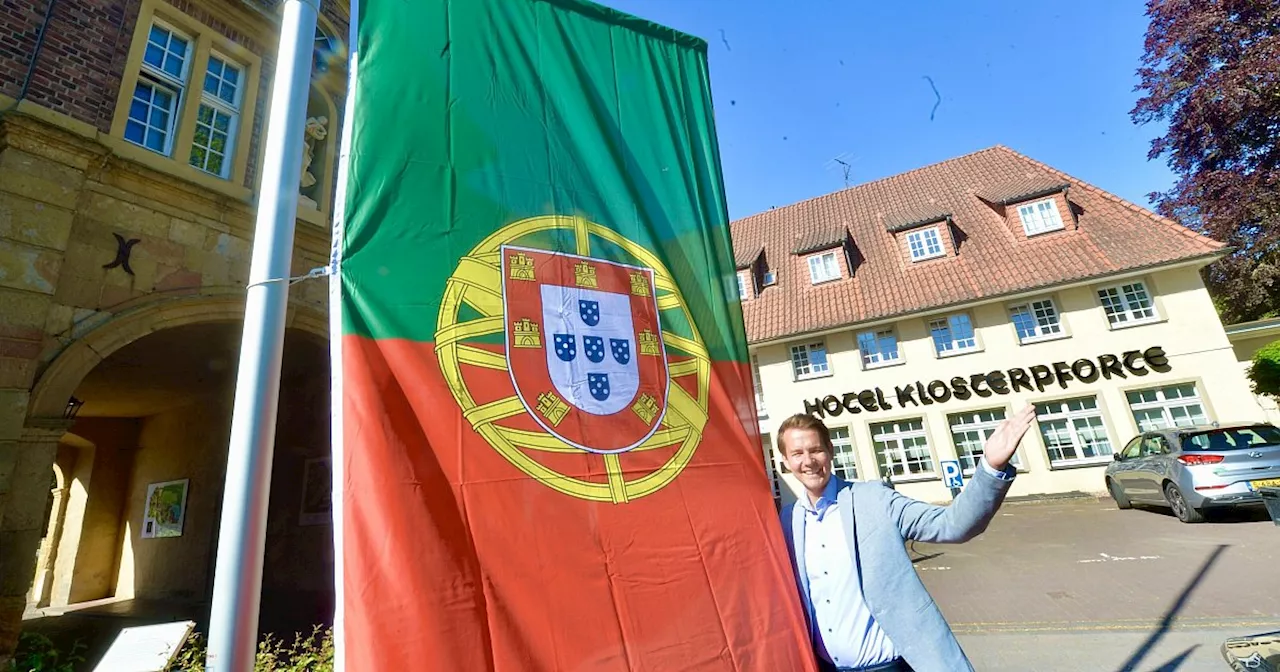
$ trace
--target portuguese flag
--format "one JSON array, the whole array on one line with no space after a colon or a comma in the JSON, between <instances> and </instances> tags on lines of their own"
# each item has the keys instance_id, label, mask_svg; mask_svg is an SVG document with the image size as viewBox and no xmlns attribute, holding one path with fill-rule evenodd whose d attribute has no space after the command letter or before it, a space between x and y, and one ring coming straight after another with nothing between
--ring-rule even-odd
<instances>
[{"instance_id":1,"label":"portuguese flag","mask_svg":"<svg viewBox=\"0 0 1280 672\"><path fill-rule=\"evenodd\" d=\"M351 123L346 148L335 292L335 482L339 656L346 670L813 670L803 618L765 473L759 442L709 91L705 42L581 0L366 0L359 4Z\"/></svg>"}]
</instances>

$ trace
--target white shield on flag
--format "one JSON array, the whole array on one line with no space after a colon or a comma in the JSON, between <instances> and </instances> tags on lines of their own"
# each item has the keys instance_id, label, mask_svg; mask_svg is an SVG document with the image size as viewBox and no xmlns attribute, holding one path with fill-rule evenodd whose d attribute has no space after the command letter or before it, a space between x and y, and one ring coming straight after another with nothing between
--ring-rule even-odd
<instances>
[{"instance_id":1,"label":"white shield on flag","mask_svg":"<svg viewBox=\"0 0 1280 672\"><path fill-rule=\"evenodd\" d=\"M533 248L502 246L503 302L507 333L507 364L516 393L532 418L547 432L583 451L608 454L628 451L646 441L659 429L666 414L670 377L652 268Z\"/></svg>"},{"instance_id":2,"label":"white shield on flag","mask_svg":"<svg viewBox=\"0 0 1280 672\"><path fill-rule=\"evenodd\" d=\"M627 295L575 287L541 285L543 323L554 347L546 348L548 370L556 390L570 404L592 415L613 415L633 403L639 384L639 374L633 353L635 336L630 299Z\"/></svg>"}]
</instances>

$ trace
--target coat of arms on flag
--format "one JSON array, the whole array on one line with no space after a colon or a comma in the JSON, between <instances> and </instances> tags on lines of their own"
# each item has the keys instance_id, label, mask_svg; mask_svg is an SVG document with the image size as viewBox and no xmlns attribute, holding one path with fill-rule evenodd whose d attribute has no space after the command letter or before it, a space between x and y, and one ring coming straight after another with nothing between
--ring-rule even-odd
<instances>
[{"instance_id":1,"label":"coat of arms on flag","mask_svg":"<svg viewBox=\"0 0 1280 672\"><path fill-rule=\"evenodd\" d=\"M501 249L507 356L513 384L527 411L547 432L582 450L597 453L617 453L630 450L652 436L665 415L668 377L651 269L600 259L505 245Z\"/></svg>"},{"instance_id":2,"label":"coat of arms on flag","mask_svg":"<svg viewBox=\"0 0 1280 672\"><path fill-rule=\"evenodd\" d=\"M553 488L586 499L619 503L655 492L675 478L692 457L707 421L710 358L669 272L655 255L609 228L574 217L550 216L522 220L497 231L461 260L448 283L438 322L437 353L451 390L473 428L516 467ZM556 457L566 452L593 455L604 464L575 475L558 468ZM547 244L546 232L570 232L574 238L572 255ZM593 237L629 259L621 261L590 255ZM666 325L665 312L688 333Z\"/></svg>"}]
</instances>

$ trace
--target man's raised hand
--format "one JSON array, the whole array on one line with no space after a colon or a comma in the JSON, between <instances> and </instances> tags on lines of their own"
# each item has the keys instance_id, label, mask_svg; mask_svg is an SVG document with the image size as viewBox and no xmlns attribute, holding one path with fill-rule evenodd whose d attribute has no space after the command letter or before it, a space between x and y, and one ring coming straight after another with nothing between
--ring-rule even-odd
<instances>
[{"instance_id":1,"label":"man's raised hand","mask_svg":"<svg viewBox=\"0 0 1280 672\"><path fill-rule=\"evenodd\" d=\"M997 470L1003 470L1012 458L1023 437L1035 419L1035 410L1033 405L1029 404L1012 416L1004 420L986 442L983 450L986 461L993 468Z\"/></svg>"}]
</instances>

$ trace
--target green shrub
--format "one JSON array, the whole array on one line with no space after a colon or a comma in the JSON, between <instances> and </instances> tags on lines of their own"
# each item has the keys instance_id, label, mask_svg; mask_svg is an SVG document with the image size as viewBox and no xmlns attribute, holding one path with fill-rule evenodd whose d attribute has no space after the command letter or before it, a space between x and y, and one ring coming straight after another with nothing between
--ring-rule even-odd
<instances>
[{"instance_id":1,"label":"green shrub","mask_svg":"<svg viewBox=\"0 0 1280 672\"><path fill-rule=\"evenodd\" d=\"M1253 384L1255 393L1280 396L1280 339L1260 348L1254 356L1248 375Z\"/></svg>"},{"instance_id":2,"label":"green shrub","mask_svg":"<svg viewBox=\"0 0 1280 672\"><path fill-rule=\"evenodd\" d=\"M291 644L267 634L259 643L253 672L332 672L334 668L334 647L332 629L321 630L318 626L308 636L297 632ZM200 634L196 633L189 638L170 667L170 672L204 672L207 646Z\"/></svg>"},{"instance_id":3,"label":"green shrub","mask_svg":"<svg viewBox=\"0 0 1280 672\"><path fill-rule=\"evenodd\" d=\"M77 664L85 660L81 654L86 646L77 640L66 655L59 651L48 637L35 633L23 632L20 636L11 669L15 672L74 672Z\"/></svg>"}]
</instances>

